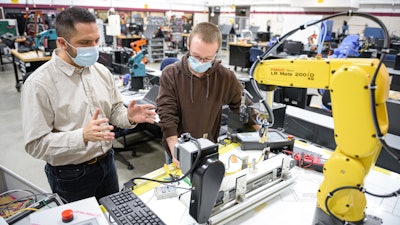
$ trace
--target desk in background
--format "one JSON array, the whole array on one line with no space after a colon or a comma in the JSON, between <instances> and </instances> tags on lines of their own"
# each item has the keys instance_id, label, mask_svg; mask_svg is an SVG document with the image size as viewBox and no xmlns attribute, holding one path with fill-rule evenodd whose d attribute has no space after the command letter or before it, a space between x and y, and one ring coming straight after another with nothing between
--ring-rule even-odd
<instances>
[{"instance_id":1,"label":"desk in background","mask_svg":"<svg viewBox=\"0 0 400 225\"><path fill-rule=\"evenodd\" d=\"M4 63L3 59L3 55L6 56L5 52L5 48L7 47L11 49L18 49L18 48L21 42L22 43L26 41L27 40L23 37L17 37L17 38L13 40L5 39L4 43L2 39L0 39L0 66L4 72L4 65L13 62L10 62Z\"/></svg>"},{"instance_id":2,"label":"desk in background","mask_svg":"<svg viewBox=\"0 0 400 225\"><path fill-rule=\"evenodd\" d=\"M16 83L15 86L18 92L20 91L21 85L23 81L23 77L29 73L30 72L32 72L46 62L51 59L51 56L45 56L43 52L44 51L33 51L22 53L21 53L14 49L15 50L11 50L12 57L14 70L15 78ZM17 63L19 66L19 68L22 73L22 78L19 78Z\"/></svg>"},{"instance_id":3,"label":"desk in background","mask_svg":"<svg viewBox=\"0 0 400 225\"><path fill-rule=\"evenodd\" d=\"M243 44L235 42L229 42L229 65L235 66L234 67L235 72L237 68L237 67L246 68L250 68L251 64L250 59L250 48L254 45L250 44Z\"/></svg>"}]
</instances>

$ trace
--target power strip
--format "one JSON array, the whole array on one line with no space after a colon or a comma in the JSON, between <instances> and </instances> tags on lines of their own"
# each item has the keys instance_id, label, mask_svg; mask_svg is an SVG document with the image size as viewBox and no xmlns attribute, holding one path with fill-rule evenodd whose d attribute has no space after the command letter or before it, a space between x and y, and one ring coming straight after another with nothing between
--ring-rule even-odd
<instances>
[{"instance_id":1,"label":"power strip","mask_svg":"<svg viewBox=\"0 0 400 225\"><path fill-rule=\"evenodd\" d=\"M158 200L163 199L174 197L178 196L178 193L177 188L173 186L168 186L165 185L157 187L154 190L154 192Z\"/></svg>"}]
</instances>

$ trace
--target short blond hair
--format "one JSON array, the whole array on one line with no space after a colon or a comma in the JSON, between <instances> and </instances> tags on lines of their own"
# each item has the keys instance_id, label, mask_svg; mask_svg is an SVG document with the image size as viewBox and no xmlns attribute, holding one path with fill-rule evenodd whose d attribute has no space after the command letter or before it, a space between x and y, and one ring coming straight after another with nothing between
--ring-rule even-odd
<instances>
[{"instance_id":1,"label":"short blond hair","mask_svg":"<svg viewBox=\"0 0 400 225\"><path fill-rule=\"evenodd\" d=\"M218 50L220 49L222 42L222 37L220 29L214 24L209 22L201 22L195 26L190 34L188 41L188 45L189 47L194 36L196 36L206 43L213 43L217 42L218 44Z\"/></svg>"}]
</instances>

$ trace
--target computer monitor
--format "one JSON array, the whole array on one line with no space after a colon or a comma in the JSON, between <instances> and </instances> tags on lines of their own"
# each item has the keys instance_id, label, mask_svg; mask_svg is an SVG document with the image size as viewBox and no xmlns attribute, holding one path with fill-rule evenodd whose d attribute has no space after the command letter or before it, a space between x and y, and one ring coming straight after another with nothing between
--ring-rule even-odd
<instances>
[{"instance_id":1,"label":"computer monitor","mask_svg":"<svg viewBox=\"0 0 400 225\"><path fill-rule=\"evenodd\" d=\"M270 40L270 33L268 32L257 32L257 41L260 42L269 42Z\"/></svg>"},{"instance_id":2,"label":"computer monitor","mask_svg":"<svg viewBox=\"0 0 400 225\"><path fill-rule=\"evenodd\" d=\"M277 87L277 88L274 93L274 101L278 103L282 103L282 104L295 106L301 108L305 108L307 105L307 88L284 87L283 87Z\"/></svg>"},{"instance_id":3,"label":"computer monitor","mask_svg":"<svg viewBox=\"0 0 400 225\"><path fill-rule=\"evenodd\" d=\"M369 38L378 39L382 39L384 38L384 34L382 29L381 28L373 27L366 27L364 31L364 37L368 39Z\"/></svg>"},{"instance_id":4,"label":"computer monitor","mask_svg":"<svg viewBox=\"0 0 400 225\"><path fill-rule=\"evenodd\" d=\"M391 43L390 48L395 50L397 52L395 53L400 53L400 42L394 42L396 43Z\"/></svg>"},{"instance_id":5,"label":"computer monitor","mask_svg":"<svg viewBox=\"0 0 400 225\"><path fill-rule=\"evenodd\" d=\"M390 99L386 101L387 107L387 108L389 123L389 127L388 132L392 134L400 136L400 120L398 116L398 114L400 111L400 104L399 102L395 100Z\"/></svg>"},{"instance_id":6,"label":"computer monitor","mask_svg":"<svg viewBox=\"0 0 400 225\"><path fill-rule=\"evenodd\" d=\"M299 41L286 40L283 45L283 51L287 53L289 55L300 55L302 53L303 49L303 43Z\"/></svg>"},{"instance_id":7,"label":"computer monitor","mask_svg":"<svg viewBox=\"0 0 400 225\"><path fill-rule=\"evenodd\" d=\"M143 26L142 24L134 23L130 23L128 28L131 35L139 35L143 34L144 31Z\"/></svg>"},{"instance_id":8,"label":"computer monitor","mask_svg":"<svg viewBox=\"0 0 400 225\"><path fill-rule=\"evenodd\" d=\"M98 62L102 64L108 68L111 69L112 67L113 58L113 54L112 53L102 52L100 50L99 55L99 57L97 61Z\"/></svg>"},{"instance_id":9,"label":"computer monitor","mask_svg":"<svg viewBox=\"0 0 400 225\"><path fill-rule=\"evenodd\" d=\"M374 45L377 50L382 50L382 49L384 46L384 39L382 38L378 38L374 40Z\"/></svg>"}]
</instances>

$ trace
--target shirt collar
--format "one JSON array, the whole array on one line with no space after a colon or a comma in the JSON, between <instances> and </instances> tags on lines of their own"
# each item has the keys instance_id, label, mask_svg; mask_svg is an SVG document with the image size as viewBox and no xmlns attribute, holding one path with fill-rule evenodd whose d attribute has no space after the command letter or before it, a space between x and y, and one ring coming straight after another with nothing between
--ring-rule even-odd
<instances>
[{"instance_id":1,"label":"shirt collar","mask_svg":"<svg viewBox=\"0 0 400 225\"><path fill-rule=\"evenodd\" d=\"M57 54L60 50L61 49L56 49L55 51L54 49L54 54L52 54L52 60L54 60L58 68L64 73L68 76L72 76L74 74L82 74L82 73L86 67L80 68L78 68L68 63L58 56Z\"/></svg>"}]
</instances>

